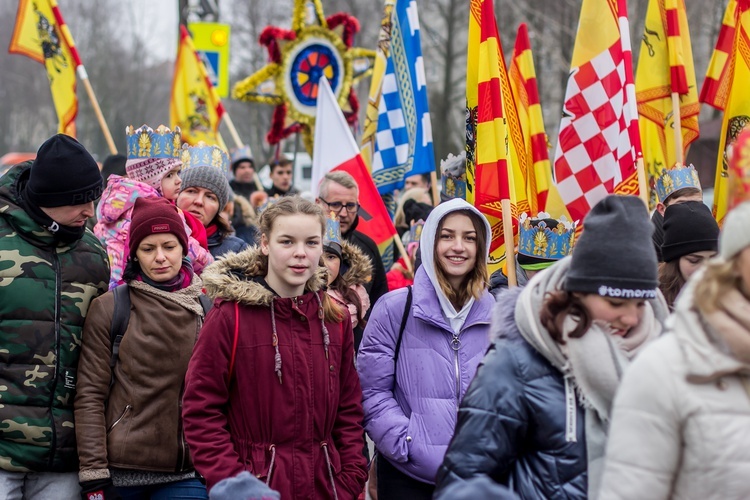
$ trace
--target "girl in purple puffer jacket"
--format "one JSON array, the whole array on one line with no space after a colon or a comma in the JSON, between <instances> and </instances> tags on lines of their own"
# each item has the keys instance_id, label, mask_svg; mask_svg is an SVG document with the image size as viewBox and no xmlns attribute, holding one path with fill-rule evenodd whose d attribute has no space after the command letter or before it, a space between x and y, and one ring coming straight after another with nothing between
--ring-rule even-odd
<instances>
[{"instance_id":1,"label":"girl in purple puffer jacket","mask_svg":"<svg viewBox=\"0 0 750 500\"><path fill-rule=\"evenodd\" d=\"M459 405L489 345L488 330L494 301L486 288L488 278L487 261L491 232L489 224L479 211L462 199L454 199L435 208L425 223L420 241L422 265L416 272L413 288L394 290L380 299L372 311L357 358L357 365L362 387L366 430L374 442L379 455L377 465L379 498L419 500L432 498L436 473L453 434ZM399 331L406 313L403 333L399 342ZM407 303L408 293L412 294L410 308Z\"/></svg>"}]
</instances>

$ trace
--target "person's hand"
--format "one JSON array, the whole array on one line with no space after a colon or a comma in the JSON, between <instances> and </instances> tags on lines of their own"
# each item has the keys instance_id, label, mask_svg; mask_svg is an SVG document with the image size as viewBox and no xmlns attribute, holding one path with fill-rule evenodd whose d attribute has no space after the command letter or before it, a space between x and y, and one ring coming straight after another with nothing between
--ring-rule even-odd
<instances>
[{"instance_id":1,"label":"person's hand","mask_svg":"<svg viewBox=\"0 0 750 500\"><path fill-rule=\"evenodd\" d=\"M121 500L121 497L114 486L110 477L104 479L100 479L88 481L84 481L80 483L81 489L81 496L82 500Z\"/></svg>"}]
</instances>

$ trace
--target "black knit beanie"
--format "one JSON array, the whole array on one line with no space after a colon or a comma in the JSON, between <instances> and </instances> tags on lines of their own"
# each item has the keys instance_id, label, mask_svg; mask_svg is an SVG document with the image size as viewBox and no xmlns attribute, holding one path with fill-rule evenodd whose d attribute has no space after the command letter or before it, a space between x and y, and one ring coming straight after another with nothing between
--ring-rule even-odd
<instances>
[{"instance_id":1,"label":"black knit beanie","mask_svg":"<svg viewBox=\"0 0 750 500\"><path fill-rule=\"evenodd\" d=\"M667 208L664 215L664 240L661 248L664 261L669 262L694 252L705 251L718 251L718 240L720 229L709 208L701 202L695 201L689 201L672 205Z\"/></svg>"},{"instance_id":2,"label":"black knit beanie","mask_svg":"<svg viewBox=\"0 0 750 500\"><path fill-rule=\"evenodd\" d=\"M609 195L594 206L584 220L582 233L572 253L572 261L564 285L565 291L590 293L617 298L637 298L646 299L655 298L658 284L657 273L657 260L652 238L653 227L649 219L647 209L642 201L634 196Z\"/></svg>"},{"instance_id":3,"label":"black knit beanie","mask_svg":"<svg viewBox=\"0 0 750 500\"><path fill-rule=\"evenodd\" d=\"M25 195L28 201L39 207L54 207L80 205L97 200L101 196L103 188L103 182L97 163L88 151L76 140L64 134L58 134L45 141L41 146L31 167L29 180L26 186Z\"/></svg>"}]
</instances>

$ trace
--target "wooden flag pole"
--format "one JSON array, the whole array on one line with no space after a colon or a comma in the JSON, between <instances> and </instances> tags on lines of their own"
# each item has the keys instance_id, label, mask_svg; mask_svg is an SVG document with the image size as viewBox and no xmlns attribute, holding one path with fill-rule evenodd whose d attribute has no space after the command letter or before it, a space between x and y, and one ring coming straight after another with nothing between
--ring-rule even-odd
<instances>
[{"instance_id":1,"label":"wooden flag pole","mask_svg":"<svg viewBox=\"0 0 750 500\"><path fill-rule=\"evenodd\" d=\"M676 163L679 167L684 163L683 152L683 145L681 127L681 114L679 93L675 92L671 92L673 112L673 124L675 144L675 153Z\"/></svg>"},{"instance_id":2,"label":"wooden flag pole","mask_svg":"<svg viewBox=\"0 0 750 500\"><path fill-rule=\"evenodd\" d=\"M226 125L235 144L237 148L245 147L232 120L226 109L222 116L222 120ZM259 169L255 168L255 173L253 177L254 182L256 186L259 191L265 191L264 187L260 181L258 174Z\"/></svg>"},{"instance_id":3,"label":"wooden flag pole","mask_svg":"<svg viewBox=\"0 0 750 500\"><path fill-rule=\"evenodd\" d=\"M515 257L515 246L513 234L512 216L511 209L511 203L509 199L503 199L501 202L504 239L505 243L508 283L509 287L513 287L517 286L516 266Z\"/></svg>"},{"instance_id":4,"label":"wooden flag pole","mask_svg":"<svg viewBox=\"0 0 750 500\"><path fill-rule=\"evenodd\" d=\"M637 172L637 176L639 188L639 196L645 204L647 209L649 208L648 183L647 185L645 167L644 162L642 154L639 153L636 164Z\"/></svg>"},{"instance_id":5,"label":"wooden flag pole","mask_svg":"<svg viewBox=\"0 0 750 500\"><path fill-rule=\"evenodd\" d=\"M81 63L76 67L76 71L83 84L92 105L93 109L104 135L111 154L117 154L117 150L111 134L96 97L85 68Z\"/></svg>"},{"instance_id":6,"label":"wooden flag pole","mask_svg":"<svg viewBox=\"0 0 750 500\"><path fill-rule=\"evenodd\" d=\"M440 202L439 188L438 188L436 172L432 171L430 174L431 185L431 189L433 201L433 206L438 206Z\"/></svg>"},{"instance_id":7,"label":"wooden flag pole","mask_svg":"<svg viewBox=\"0 0 750 500\"><path fill-rule=\"evenodd\" d=\"M410 258L407 253L404 246L402 241L398 234L395 234L393 238L394 238L394 242L399 252L404 258L406 265L408 271L413 274L413 267Z\"/></svg>"}]
</instances>

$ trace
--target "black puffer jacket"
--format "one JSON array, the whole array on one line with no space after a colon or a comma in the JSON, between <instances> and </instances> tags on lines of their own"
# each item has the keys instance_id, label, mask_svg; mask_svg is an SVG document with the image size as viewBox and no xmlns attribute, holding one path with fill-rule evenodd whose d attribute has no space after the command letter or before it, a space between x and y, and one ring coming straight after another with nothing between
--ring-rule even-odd
<instances>
[{"instance_id":1,"label":"black puffer jacket","mask_svg":"<svg viewBox=\"0 0 750 500\"><path fill-rule=\"evenodd\" d=\"M460 407L456 431L437 476L436 495L454 483L476 477L487 476L501 484L510 486L521 499L587 499L587 463L583 408L577 403L576 442L567 442L565 438L566 407L564 378L555 368L521 336L514 318L515 306L521 289L514 289L502 295L496 307L491 334L499 337L486 355Z\"/></svg>"}]
</instances>

